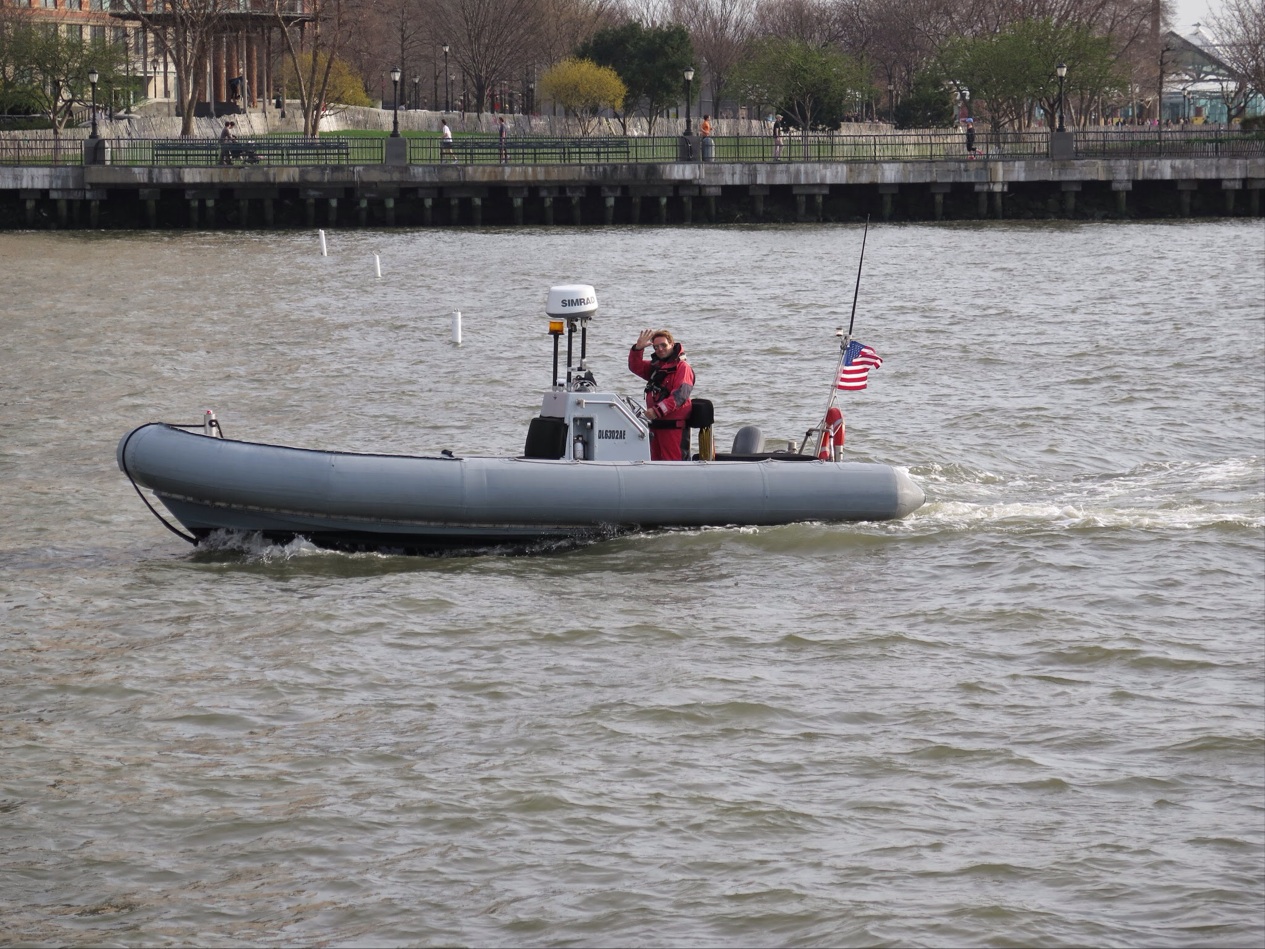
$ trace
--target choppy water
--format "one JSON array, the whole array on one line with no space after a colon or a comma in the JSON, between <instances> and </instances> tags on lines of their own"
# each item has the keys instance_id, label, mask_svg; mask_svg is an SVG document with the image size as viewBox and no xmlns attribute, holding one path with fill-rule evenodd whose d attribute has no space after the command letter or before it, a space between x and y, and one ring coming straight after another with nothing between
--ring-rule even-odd
<instances>
[{"instance_id":1,"label":"choppy water","mask_svg":"<svg viewBox=\"0 0 1265 949\"><path fill-rule=\"evenodd\" d=\"M117 438L144 420L194 421L213 406L229 435L318 447L399 451L517 451L551 369L542 302L549 283L594 282L603 304L590 341L598 381L635 392L622 360L640 327L668 325L686 340L724 444L743 423L795 438L825 406L838 326L851 312L860 227L336 233L322 258L315 234L0 234L4 338L0 401L0 941L6 944L807 946L898 945L1261 945L1265 929L1265 233L1259 222L870 228L855 333L885 357L866 392L846 396L850 456L902 464L928 489L929 505L902 523L659 533L533 558L408 559L236 542L196 551L160 527L113 464ZM454 309L463 311L463 346L449 342Z\"/></svg>"}]
</instances>

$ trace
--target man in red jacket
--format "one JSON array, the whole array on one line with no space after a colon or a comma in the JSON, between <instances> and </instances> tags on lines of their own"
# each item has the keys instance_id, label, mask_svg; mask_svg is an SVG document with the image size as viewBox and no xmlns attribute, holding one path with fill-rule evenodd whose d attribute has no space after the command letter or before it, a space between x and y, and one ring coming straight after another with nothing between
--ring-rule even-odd
<instances>
[{"instance_id":1,"label":"man in red jacket","mask_svg":"<svg viewBox=\"0 0 1265 949\"><path fill-rule=\"evenodd\" d=\"M642 331L629 353L628 368L647 382L645 389L646 413L651 429L651 460L682 461L682 431L692 406L691 395L695 379L693 371L687 362L680 343L676 342L669 330L646 330ZM648 361L642 354L648 344L654 353Z\"/></svg>"}]
</instances>

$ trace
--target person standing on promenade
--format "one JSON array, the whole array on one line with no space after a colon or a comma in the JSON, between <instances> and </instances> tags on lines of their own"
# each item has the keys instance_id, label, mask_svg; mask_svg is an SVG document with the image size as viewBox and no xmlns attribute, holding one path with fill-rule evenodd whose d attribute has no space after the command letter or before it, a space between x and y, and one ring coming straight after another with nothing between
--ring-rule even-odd
<instances>
[{"instance_id":1,"label":"person standing on promenade","mask_svg":"<svg viewBox=\"0 0 1265 949\"><path fill-rule=\"evenodd\" d=\"M964 120L965 122L966 146L967 157L973 160L976 156L975 136L976 134L972 118L968 118Z\"/></svg>"},{"instance_id":2,"label":"person standing on promenade","mask_svg":"<svg viewBox=\"0 0 1265 949\"><path fill-rule=\"evenodd\" d=\"M651 430L651 461L683 461L682 443L686 421L692 407L691 395L695 380L694 372L687 362L681 345L668 330L642 330L629 352L628 369L647 381L645 389L646 414ZM649 360L644 359L643 352L650 345L654 353Z\"/></svg>"},{"instance_id":3,"label":"person standing on promenade","mask_svg":"<svg viewBox=\"0 0 1265 949\"><path fill-rule=\"evenodd\" d=\"M232 143L237 139L233 130L236 124L232 121L226 121L220 134L219 138L220 146L220 163L226 165L231 165L233 152Z\"/></svg>"},{"instance_id":4,"label":"person standing on promenade","mask_svg":"<svg viewBox=\"0 0 1265 949\"><path fill-rule=\"evenodd\" d=\"M775 116L772 129L773 145L773 161L780 161L783 143L784 127L782 116L779 114Z\"/></svg>"},{"instance_id":5,"label":"person standing on promenade","mask_svg":"<svg viewBox=\"0 0 1265 949\"><path fill-rule=\"evenodd\" d=\"M441 162L447 159L456 165L456 160L453 145L453 139L451 130L445 117L441 122Z\"/></svg>"},{"instance_id":6,"label":"person standing on promenade","mask_svg":"<svg viewBox=\"0 0 1265 949\"><path fill-rule=\"evenodd\" d=\"M507 163L507 127L503 116L498 118L498 129L499 157L501 163Z\"/></svg>"}]
</instances>

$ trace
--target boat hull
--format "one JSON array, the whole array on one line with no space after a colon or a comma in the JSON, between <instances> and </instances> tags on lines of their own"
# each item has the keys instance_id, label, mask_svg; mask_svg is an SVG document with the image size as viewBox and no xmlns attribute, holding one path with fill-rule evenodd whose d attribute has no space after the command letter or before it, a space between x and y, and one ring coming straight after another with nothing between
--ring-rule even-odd
<instances>
[{"instance_id":1,"label":"boat hull","mask_svg":"<svg viewBox=\"0 0 1265 949\"><path fill-rule=\"evenodd\" d=\"M149 488L169 511L198 540L217 530L259 532L272 541L303 537L320 546L354 550L394 550L413 553L506 546L523 547L549 542L654 528L784 524L805 521L876 521L904 517L923 504L924 493L903 471L882 464L776 459L693 462L610 462L515 458L427 457L321 451L211 437L161 423L149 423L123 436L117 450L118 465L136 484Z\"/></svg>"}]
</instances>

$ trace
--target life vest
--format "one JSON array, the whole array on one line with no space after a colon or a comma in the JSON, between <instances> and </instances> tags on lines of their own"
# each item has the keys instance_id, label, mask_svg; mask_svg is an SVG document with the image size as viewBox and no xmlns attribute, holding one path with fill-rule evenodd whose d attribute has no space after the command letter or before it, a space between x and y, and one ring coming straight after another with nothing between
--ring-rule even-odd
<instances>
[{"instance_id":1,"label":"life vest","mask_svg":"<svg viewBox=\"0 0 1265 949\"><path fill-rule=\"evenodd\" d=\"M681 343L675 343L667 356L661 358L657 355L651 355L652 372L644 388L645 393L653 397L655 401L661 401L672 395L672 391L663 384L675 371L679 365L682 348Z\"/></svg>"}]
</instances>

